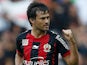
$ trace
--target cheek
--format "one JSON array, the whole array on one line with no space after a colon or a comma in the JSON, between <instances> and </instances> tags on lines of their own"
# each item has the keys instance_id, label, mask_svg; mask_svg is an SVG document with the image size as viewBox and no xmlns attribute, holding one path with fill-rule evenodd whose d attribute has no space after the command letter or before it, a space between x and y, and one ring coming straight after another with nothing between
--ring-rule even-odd
<instances>
[{"instance_id":1,"label":"cheek","mask_svg":"<svg viewBox=\"0 0 87 65\"><path fill-rule=\"evenodd\" d=\"M37 22L35 23L39 26L41 26L45 23L44 22L40 20Z\"/></svg>"},{"instance_id":2,"label":"cheek","mask_svg":"<svg viewBox=\"0 0 87 65\"><path fill-rule=\"evenodd\" d=\"M40 22L36 22L35 25L37 27L42 27L42 23Z\"/></svg>"},{"instance_id":3,"label":"cheek","mask_svg":"<svg viewBox=\"0 0 87 65\"><path fill-rule=\"evenodd\" d=\"M42 27L44 25L42 23L38 23L37 26Z\"/></svg>"}]
</instances>

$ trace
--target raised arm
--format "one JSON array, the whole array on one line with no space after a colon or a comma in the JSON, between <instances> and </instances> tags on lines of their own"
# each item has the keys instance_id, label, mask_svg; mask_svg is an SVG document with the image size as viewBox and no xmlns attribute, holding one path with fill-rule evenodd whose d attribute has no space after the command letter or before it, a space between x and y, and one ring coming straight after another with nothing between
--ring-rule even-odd
<instances>
[{"instance_id":1,"label":"raised arm","mask_svg":"<svg viewBox=\"0 0 87 65\"><path fill-rule=\"evenodd\" d=\"M68 30L63 30L64 35L67 40L68 40L70 48L70 55L69 55L65 57L64 58L64 59L68 65L78 65L78 53L77 49L76 42L74 38L71 30L70 29Z\"/></svg>"}]
</instances>

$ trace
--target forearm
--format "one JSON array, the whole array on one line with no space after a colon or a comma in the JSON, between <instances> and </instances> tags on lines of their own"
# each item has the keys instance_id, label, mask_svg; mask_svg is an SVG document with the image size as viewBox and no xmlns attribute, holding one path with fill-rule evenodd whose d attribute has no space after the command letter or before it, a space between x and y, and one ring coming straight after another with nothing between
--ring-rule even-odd
<instances>
[{"instance_id":1,"label":"forearm","mask_svg":"<svg viewBox=\"0 0 87 65\"><path fill-rule=\"evenodd\" d=\"M23 59L23 57L22 57L17 54L16 53L15 60L15 65L22 65Z\"/></svg>"},{"instance_id":2,"label":"forearm","mask_svg":"<svg viewBox=\"0 0 87 65\"><path fill-rule=\"evenodd\" d=\"M77 49L76 42L74 38L71 38L69 41L70 49L71 53L70 54L70 65L78 65L78 53Z\"/></svg>"},{"instance_id":3,"label":"forearm","mask_svg":"<svg viewBox=\"0 0 87 65\"><path fill-rule=\"evenodd\" d=\"M64 59L68 65L78 65L78 53L77 49L76 42L75 40L72 32L71 29L67 29L69 30L63 30L64 36L68 41L69 42L70 50L70 55L69 55L66 57Z\"/></svg>"}]
</instances>

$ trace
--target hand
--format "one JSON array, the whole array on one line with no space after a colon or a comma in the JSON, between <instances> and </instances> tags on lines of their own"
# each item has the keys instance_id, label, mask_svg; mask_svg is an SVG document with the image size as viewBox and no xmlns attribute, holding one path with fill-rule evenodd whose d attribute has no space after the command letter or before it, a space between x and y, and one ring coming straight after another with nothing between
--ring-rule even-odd
<instances>
[{"instance_id":1,"label":"hand","mask_svg":"<svg viewBox=\"0 0 87 65\"><path fill-rule=\"evenodd\" d=\"M62 32L63 30L64 36L67 40L71 40L73 37L73 35L71 29L64 30L63 28Z\"/></svg>"}]
</instances>

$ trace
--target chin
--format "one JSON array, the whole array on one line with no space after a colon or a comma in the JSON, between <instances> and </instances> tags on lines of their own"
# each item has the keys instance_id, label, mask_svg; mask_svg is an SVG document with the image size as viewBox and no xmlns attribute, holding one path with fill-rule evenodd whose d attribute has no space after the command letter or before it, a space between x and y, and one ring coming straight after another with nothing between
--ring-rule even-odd
<instances>
[{"instance_id":1,"label":"chin","mask_svg":"<svg viewBox=\"0 0 87 65\"><path fill-rule=\"evenodd\" d=\"M48 31L50 29L48 28L42 28L44 29L39 29L43 31Z\"/></svg>"},{"instance_id":2,"label":"chin","mask_svg":"<svg viewBox=\"0 0 87 65\"><path fill-rule=\"evenodd\" d=\"M45 29L45 31L48 31L50 29Z\"/></svg>"}]
</instances>

